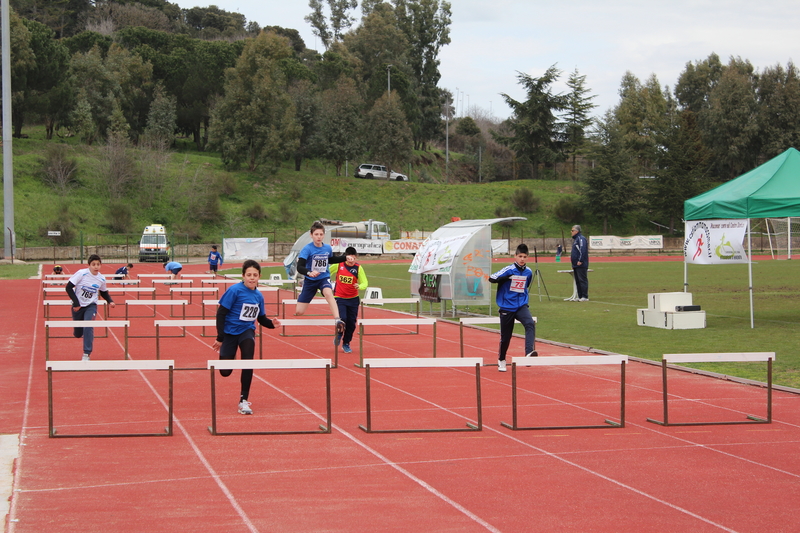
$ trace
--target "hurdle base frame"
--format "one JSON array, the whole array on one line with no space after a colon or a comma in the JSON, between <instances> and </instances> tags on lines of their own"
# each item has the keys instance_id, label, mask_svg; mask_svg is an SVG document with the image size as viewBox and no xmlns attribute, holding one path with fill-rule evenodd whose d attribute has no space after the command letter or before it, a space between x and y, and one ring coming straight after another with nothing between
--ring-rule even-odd
<instances>
[{"instance_id":1,"label":"hurdle base frame","mask_svg":"<svg viewBox=\"0 0 800 533\"><path fill-rule=\"evenodd\" d=\"M366 381L366 412L367 420L366 425L359 424L359 428L367 433L374 434L381 434L434 433L471 432L483 430L480 371L483 362L477 362L475 366L476 390L477 414L477 423L467 422L465 428L429 428L407 429L387 429L377 430L372 428L371 376L371 365L368 363L364 365Z\"/></svg>"},{"instance_id":2,"label":"hurdle base frame","mask_svg":"<svg viewBox=\"0 0 800 533\"><path fill-rule=\"evenodd\" d=\"M164 429L164 433L124 433L102 434L58 434L57 430L54 426L53 387L52 381L53 365L60 363L54 361L47 364L48 384L48 428L49 438L101 438L124 437L156 437L173 436L174 408L174 361L162 361L168 368L155 368L152 370L168 370L169 389L168 410L168 421L167 425ZM84 372L115 371L135 369L135 367L130 369L100 368L96 369L88 368L85 370L55 370L59 372ZM136 361L128 361L132 364Z\"/></svg>"},{"instance_id":3,"label":"hurdle base frame","mask_svg":"<svg viewBox=\"0 0 800 533\"><path fill-rule=\"evenodd\" d=\"M516 362L512 362L511 366L512 374L512 423L501 422L501 426L505 427L514 431L539 430L556 430L579 429L598 429L621 428L625 428L625 400L626 396L625 392L626 360L622 360L620 364L621 368L620 381L620 421L616 422L608 419L604 419L604 424L588 425L541 426L530 426L524 427L518 425L517 377Z\"/></svg>"},{"instance_id":4,"label":"hurdle base frame","mask_svg":"<svg viewBox=\"0 0 800 533\"><path fill-rule=\"evenodd\" d=\"M331 378L330 374L331 366L330 362L325 366L326 376L326 417L327 424L318 424L319 430L266 431L234 432L218 432L216 401L216 377L215 372L217 369L209 360L209 366L211 385L212 425L207 427L208 431L215 436L232 436L255 435L290 435L313 434L330 434L332 430L331 384Z\"/></svg>"},{"instance_id":5,"label":"hurdle base frame","mask_svg":"<svg viewBox=\"0 0 800 533\"><path fill-rule=\"evenodd\" d=\"M669 422L668 404L667 371L670 366L666 358L662 359L663 420L661 421L647 417L647 421L664 427L691 426L728 425L772 424L773 368L774 352L771 357L766 359L767 365L767 417L765 418L752 415L745 415L746 420L732 421L687 422ZM672 369L682 370L683 367L673 366Z\"/></svg>"}]
</instances>

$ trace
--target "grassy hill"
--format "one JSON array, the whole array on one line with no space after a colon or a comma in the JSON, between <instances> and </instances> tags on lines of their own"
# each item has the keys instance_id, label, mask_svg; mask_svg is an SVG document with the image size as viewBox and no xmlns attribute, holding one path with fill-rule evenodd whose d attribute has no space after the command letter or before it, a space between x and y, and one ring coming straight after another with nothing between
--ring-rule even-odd
<instances>
[{"instance_id":1,"label":"grassy hill","mask_svg":"<svg viewBox=\"0 0 800 533\"><path fill-rule=\"evenodd\" d=\"M401 169L410 174L411 182L370 181L352 178L353 169L362 161L349 161L348 175L337 177L332 165L316 160L304 161L300 172L295 171L293 161L272 170L228 172L216 154L195 152L190 142L179 142L177 150L161 153L132 148L117 152L105 146L85 146L72 139L45 140L41 128L27 128L25 139L14 139L15 224L19 242L25 239L28 246L52 244L46 236L47 229L61 229L64 235L60 244L77 244L81 231L86 238L99 234L139 234L145 225L157 222L165 224L171 232L187 234L193 242L217 242L222 232L227 237L249 237L267 235L279 242L292 241L297 232L306 231L311 222L319 217L354 221L371 218L388 222L395 238L401 229L432 231L454 218L495 218L499 207L505 216L523 216L529 220L515 223L511 230L513 236L533 237L569 235L569 224L558 220L552 212L557 200L566 195L578 196L577 183L569 181L524 180L488 183L451 184L419 182L421 174L428 181L444 181L440 156L417 153L417 164ZM49 152L56 143L66 147L66 160L75 162L75 179L61 190L46 183L41 174ZM529 214L511 206L508 197L520 188L529 189L539 201L538 211ZM600 230L590 219L581 222L589 232ZM109 186L109 176L128 182ZM495 237L509 230L495 226Z\"/></svg>"}]
</instances>

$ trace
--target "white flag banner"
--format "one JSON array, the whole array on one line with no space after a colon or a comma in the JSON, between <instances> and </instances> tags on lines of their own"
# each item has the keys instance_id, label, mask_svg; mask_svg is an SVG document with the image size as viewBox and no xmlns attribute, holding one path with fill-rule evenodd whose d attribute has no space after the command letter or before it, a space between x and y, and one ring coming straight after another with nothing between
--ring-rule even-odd
<instances>
[{"instance_id":1,"label":"white flag banner","mask_svg":"<svg viewBox=\"0 0 800 533\"><path fill-rule=\"evenodd\" d=\"M463 243L473 235L470 234L465 234L441 239L427 239L424 244L423 248L416 254L408 272L417 274L434 272L441 273L445 273L449 272L456 253L460 250Z\"/></svg>"},{"instance_id":2,"label":"white flag banner","mask_svg":"<svg viewBox=\"0 0 800 533\"><path fill-rule=\"evenodd\" d=\"M714 220L686 221L685 226L684 259L686 263L697 264L729 264L748 263L748 258L743 243L749 229L749 219L716 219Z\"/></svg>"}]
</instances>

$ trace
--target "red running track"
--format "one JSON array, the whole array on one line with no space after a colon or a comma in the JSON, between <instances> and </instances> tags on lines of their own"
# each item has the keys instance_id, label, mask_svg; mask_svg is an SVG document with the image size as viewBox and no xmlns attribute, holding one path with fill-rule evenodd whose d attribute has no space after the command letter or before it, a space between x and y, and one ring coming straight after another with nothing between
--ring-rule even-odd
<instances>
[{"instance_id":1,"label":"red running track","mask_svg":"<svg viewBox=\"0 0 800 533\"><path fill-rule=\"evenodd\" d=\"M660 367L631 361L628 366L625 428L512 431L499 424L511 421L511 372L499 373L495 365L480 368L484 427L481 432L367 434L357 427L366 422L365 371L355 366L359 353L340 354L340 366L332 371L333 432L315 435L211 436L210 378L207 369L175 372L175 434L171 437L49 439L40 281L1 282L10 305L3 306L0 327L4 339L0 433L21 434L23 445L16 463L7 532L342 531L440 531L751 532L800 530L800 395L775 391L773 424L720 426L662 427L645 421L662 415ZM55 376L56 424L60 434L158 430L165 425L167 389L163 372L64 373ZM375 369L372 374L373 428L465 427L476 419L474 369ZM591 424L619 418L619 366L582 366L523 369L519 372L520 425ZM321 370L257 371L251 395L254 416L237 415L238 374L217 381L219 424L227 430L315 429L325 418L324 377ZM670 420L737 420L766 414L766 392L760 388L672 370L670 374ZM365 337L365 357L431 357L431 327L422 325L419 335L372 335ZM314 329L325 336L283 337L269 331L264 340L265 358L332 358L333 346L327 331ZM197 327L184 338L163 341L162 356L185 368L203 367L215 354ZM495 363L498 333L471 328L466 335L467 355ZM458 327L438 323L437 356L445 357L459 354ZM93 359L122 359L121 337L98 339ZM80 354L80 340L51 340L51 359L76 359ZM130 339L129 351L132 359L154 359L154 339ZM538 343L541 356L580 355L579 351ZM135 318L130 332L150 332L153 319ZM510 354L522 353L523 339L513 339ZM369 309L368 317L389 317L390 311ZM185 272L201 271L204 265L189 265Z\"/></svg>"}]
</instances>

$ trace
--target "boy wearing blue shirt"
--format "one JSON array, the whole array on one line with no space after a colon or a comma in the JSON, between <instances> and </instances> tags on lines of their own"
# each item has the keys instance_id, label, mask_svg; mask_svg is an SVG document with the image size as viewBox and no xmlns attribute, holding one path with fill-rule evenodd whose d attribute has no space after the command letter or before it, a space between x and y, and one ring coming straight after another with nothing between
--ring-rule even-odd
<instances>
[{"instance_id":1,"label":"boy wearing blue shirt","mask_svg":"<svg viewBox=\"0 0 800 533\"><path fill-rule=\"evenodd\" d=\"M513 332L515 319L525 327L525 351L526 357L534 357L539 355L535 350L535 323L530 313L528 303L528 291L533 278L533 273L526 265L528 257L528 247L523 243L518 246L515 253L515 262L490 276L489 282L498 284L496 302L499 308L501 337L500 341L498 361L498 369L501 373L506 371L506 355Z\"/></svg>"},{"instance_id":2,"label":"boy wearing blue shirt","mask_svg":"<svg viewBox=\"0 0 800 533\"><path fill-rule=\"evenodd\" d=\"M297 271L305 276L301 294L297 297L296 315L300 316L304 314L309 304L318 291L322 293L328 304L335 319L335 333L334 344L338 347L345 329L345 323L340 318L338 306L334 298L330 278L329 265L346 261L346 255L335 256L330 245L324 243L325 229L321 223L317 221L312 224L310 231L312 242L303 247L298 256Z\"/></svg>"},{"instance_id":3,"label":"boy wearing blue shirt","mask_svg":"<svg viewBox=\"0 0 800 533\"><path fill-rule=\"evenodd\" d=\"M212 245L208 257L207 261L209 264L209 270L205 273L212 273L216 275L218 270L218 266L222 265L224 261L222 255L218 251L217 245Z\"/></svg>"},{"instance_id":4,"label":"boy wearing blue shirt","mask_svg":"<svg viewBox=\"0 0 800 533\"><path fill-rule=\"evenodd\" d=\"M170 279L176 279L182 269L182 264L178 262L174 261L168 261L164 266L166 272L170 273Z\"/></svg>"},{"instance_id":5,"label":"boy wearing blue shirt","mask_svg":"<svg viewBox=\"0 0 800 533\"><path fill-rule=\"evenodd\" d=\"M237 347L243 360L250 360L254 359L255 343L255 321L266 328L273 329L281 324L278 319L269 320L265 315L263 295L258 290L261 268L255 260L246 260L242 266L242 282L231 286L220 299L216 317L217 338L211 347L215 350L219 349L220 360L235 359ZM253 373L253 369L243 369L241 375L241 389L238 410L239 414L248 415L253 414L248 399ZM220 374L224 377L230 376L233 369L220 369Z\"/></svg>"}]
</instances>

